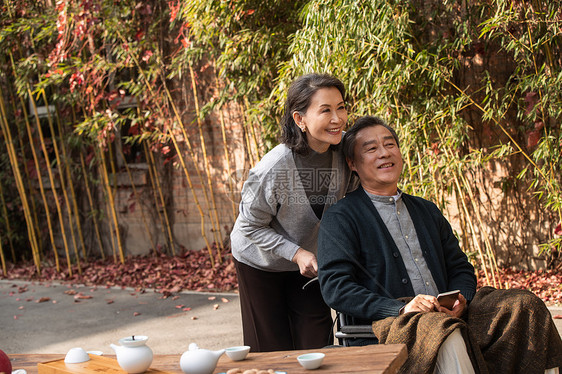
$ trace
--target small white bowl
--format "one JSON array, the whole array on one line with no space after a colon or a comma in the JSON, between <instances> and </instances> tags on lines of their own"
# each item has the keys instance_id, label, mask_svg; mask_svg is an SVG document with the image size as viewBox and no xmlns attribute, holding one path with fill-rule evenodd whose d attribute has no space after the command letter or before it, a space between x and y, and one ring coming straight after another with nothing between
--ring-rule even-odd
<instances>
[{"instance_id":1,"label":"small white bowl","mask_svg":"<svg viewBox=\"0 0 562 374\"><path fill-rule=\"evenodd\" d=\"M249 346L233 346L235 347L230 347L225 349L227 355L231 360L236 361L244 360L249 352L251 347Z\"/></svg>"},{"instance_id":2,"label":"small white bowl","mask_svg":"<svg viewBox=\"0 0 562 374\"><path fill-rule=\"evenodd\" d=\"M297 357L298 362L306 369L316 369L320 367L325 356L325 353L315 352L313 353L309 353L301 355Z\"/></svg>"},{"instance_id":3,"label":"small white bowl","mask_svg":"<svg viewBox=\"0 0 562 374\"><path fill-rule=\"evenodd\" d=\"M79 347L74 347L76 348L71 348L67 353L65 357L64 362L69 364L80 363L85 362L90 360L90 358L88 354L84 349Z\"/></svg>"}]
</instances>

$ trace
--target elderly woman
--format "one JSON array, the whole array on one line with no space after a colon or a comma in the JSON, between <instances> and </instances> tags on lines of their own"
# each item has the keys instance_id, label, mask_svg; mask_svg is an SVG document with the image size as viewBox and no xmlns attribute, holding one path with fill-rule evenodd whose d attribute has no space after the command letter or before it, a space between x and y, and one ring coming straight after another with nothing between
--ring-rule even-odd
<instances>
[{"instance_id":1,"label":"elderly woman","mask_svg":"<svg viewBox=\"0 0 562 374\"><path fill-rule=\"evenodd\" d=\"M251 171L243 187L238 216L231 235L231 244L238 275L244 338L244 344L249 345L254 352L265 351L319 348L331 343L331 310L323 301L317 282L303 289L304 284L317 275L316 249L319 225L324 211L344 196L350 185L351 176L340 149L343 129L347 122L347 113L345 105L345 89L341 81L329 75L321 74L309 74L296 79L289 88L284 113L282 142L263 157Z\"/></svg>"}]
</instances>

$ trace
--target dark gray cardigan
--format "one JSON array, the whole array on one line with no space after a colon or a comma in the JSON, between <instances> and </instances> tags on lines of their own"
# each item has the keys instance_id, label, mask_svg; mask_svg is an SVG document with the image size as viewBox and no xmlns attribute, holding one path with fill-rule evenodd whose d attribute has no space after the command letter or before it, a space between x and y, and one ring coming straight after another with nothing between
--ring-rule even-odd
<instances>
[{"instance_id":1,"label":"dark gray cardigan","mask_svg":"<svg viewBox=\"0 0 562 374\"><path fill-rule=\"evenodd\" d=\"M364 190L360 187L326 211L320 226L318 249L319 279L323 296L328 305L338 311L358 319L356 323L365 324L391 316L397 316L400 309L406 304L398 298L415 296L410 280L400 253L379 214ZM476 280L474 269L461 249L449 223L434 203L403 193L402 197L414 224L424 257L440 292L458 289L469 302L476 292Z\"/></svg>"}]
</instances>

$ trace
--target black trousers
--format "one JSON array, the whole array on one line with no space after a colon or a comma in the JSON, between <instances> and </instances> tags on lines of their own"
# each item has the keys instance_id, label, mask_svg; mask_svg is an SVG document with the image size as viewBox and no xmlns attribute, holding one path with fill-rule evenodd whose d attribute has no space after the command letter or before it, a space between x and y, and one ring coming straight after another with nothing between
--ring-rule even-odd
<instances>
[{"instance_id":1,"label":"black trousers","mask_svg":"<svg viewBox=\"0 0 562 374\"><path fill-rule=\"evenodd\" d=\"M238 279L243 328L244 344L250 346L252 352L262 352L282 350L309 349L319 348L333 344L331 311L322 298L318 282L314 282L302 290L303 285L310 280L298 272L272 272L260 270L234 260L236 266Z\"/></svg>"}]
</instances>

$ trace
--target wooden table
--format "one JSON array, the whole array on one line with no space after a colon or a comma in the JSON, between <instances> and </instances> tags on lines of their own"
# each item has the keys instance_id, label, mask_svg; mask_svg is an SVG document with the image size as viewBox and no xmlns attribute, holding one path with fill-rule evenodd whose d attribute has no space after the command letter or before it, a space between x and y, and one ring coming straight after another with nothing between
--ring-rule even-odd
<instances>
[{"instance_id":1,"label":"wooden table","mask_svg":"<svg viewBox=\"0 0 562 374\"><path fill-rule=\"evenodd\" d=\"M364 373L378 373L391 374L396 373L407 358L407 350L405 345L372 345L363 347L338 347L313 350L293 351L281 351L261 353L250 353L245 360L236 362L232 361L225 355L220 357L215 373L223 373L232 368L249 369L260 369L264 370L271 369L288 372L286 374L341 373L357 374ZM63 359L65 354L9 354L14 369L25 369L28 374L38 374L37 363ZM179 366L180 355L155 355L151 367L155 371L163 371L178 374L183 374ZM313 371L307 370L301 367L296 358L299 354L311 352L324 352L326 356L321 367ZM115 357L110 355L104 355L104 357Z\"/></svg>"}]
</instances>

